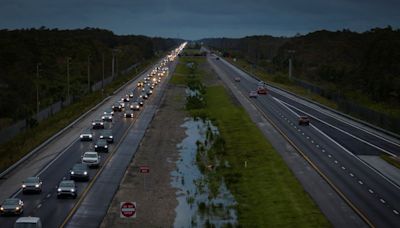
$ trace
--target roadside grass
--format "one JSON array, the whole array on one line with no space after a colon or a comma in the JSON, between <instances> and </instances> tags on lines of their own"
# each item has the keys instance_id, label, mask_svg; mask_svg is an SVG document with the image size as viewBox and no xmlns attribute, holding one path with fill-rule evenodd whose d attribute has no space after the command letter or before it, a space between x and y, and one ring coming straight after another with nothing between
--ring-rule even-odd
<instances>
[{"instance_id":1,"label":"roadside grass","mask_svg":"<svg viewBox=\"0 0 400 228\"><path fill-rule=\"evenodd\" d=\"M228 186L234 195L238 203L239 225L247 227L330 227L329 223L309 196L305 191L278 154L256 126L251 120L243 108L235 106L224 87L222 86L208 87L206 95L207 105L205 109L209 117L214 120L225 142L225 154L224 159L229 162L230 167L224 167L221 171Z\"/></svg>"},{"instance_id":2,"label":"roadside grass","mask_svg":"<svg viewBox=\"0 0 400 228\"><path fill-rule=\"evenodd\" d=\"M192 117L209 118L221 133L219 137L209 152L207 162L219 160L220 166L216 165L215 171L205 171L204 164L198 163L199 167L205 172L211 189L218 189L220 177L224 178L225 182L237 201L238 223L240 227L327 227L331 226L307 193L303 189L301 185L288 168L283 160L252 121L244 109L231 98L228 91L220 85L206 87L204 95L206 105L202 108L197 108L188 110ZM180 79L171 80L184 86L184 81L188 82L189 74L182 74L179 70L172 76ZM212 80L208 74L198 68L194 73L202 83L207 84L207 80ZM180 64L191 62L190 58L180 58Z\"/></svg>"},{"instance_id":3,"label":"roadside grass","mask_svg":"<svg viewBox=\"0 0 400 228\"><path fill-rule=\"evenodd\" d=\"M400 169L400 159L398 158L393 157L385 154L381 154L380 157L388 163L397 168Z\"/></svg>"},{"instance_id":4,"label":"roadside grass","mask_svg":"<svg viewBox=\"0 0 400 228\"><path fill-rule=\"evenodd\" d=\"M49 138L79 117L81 115L89 110L106 97L102 97L101 91L96 91L83 97L78 101L64 108L59 112L41 122L37 126L28 129L18 134L11 140L0 145L0 155L3 159L0 159L0 172L2 172ZM105 87L105 94L110 94L133 77L132 73L127 75L121 76ZM142 71L156 61L155 57L154 59L146 61L138 70L138 72Z\"/></svg>"}]
</instances>

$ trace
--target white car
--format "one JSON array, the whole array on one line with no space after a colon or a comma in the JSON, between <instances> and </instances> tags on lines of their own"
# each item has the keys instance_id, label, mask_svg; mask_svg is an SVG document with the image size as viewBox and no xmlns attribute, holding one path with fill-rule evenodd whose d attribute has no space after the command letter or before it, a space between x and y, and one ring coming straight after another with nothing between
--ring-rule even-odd
<instances>
[{"instance_id":1,"label":"white car","mask_svg":"<svg viewBox=\"0 0 400 228\"><path fill-rule=\"evenodd\" d=\"M101 158L97 152L86 152L81 156L82 163L88 165L90 167L98 167L100 164L100 158Z\"/></svg>"}]
</instances>

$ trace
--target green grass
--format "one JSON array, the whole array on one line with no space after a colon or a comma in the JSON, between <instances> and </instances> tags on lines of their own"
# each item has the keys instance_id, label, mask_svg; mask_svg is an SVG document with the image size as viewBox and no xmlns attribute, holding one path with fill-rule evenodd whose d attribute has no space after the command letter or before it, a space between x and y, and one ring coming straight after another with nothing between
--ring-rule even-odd
<instances>
[{"instance_id":1,"label":"green grass","mask_svg":"<svg viewBox=\"0 0 400 228\"><path fill-rule=\"evenodd\" d=\"M245 110L233 101L223 86L208 86L204 95L206 103L205 108L189 110L191 115L209 118L219 129L222 142L214 147L209 152L212 162L215 155L223 164L228 161L229 167L221 166L216 169L216 173L206 172L209 184L215 184L219 180L218 176L224 177L225 182L237 201L238 219L239 225L245 227L331 227L329 223L286 165L283 160L249 117ZM190 62L189 58L181 58L182 66L173 77L178 77L174 80L184 85L188 80L188 74L181 74L188 69L183 69L186 62ZM198 69L193 72L206 85L211 76ZM244 167L247 161L247 168Z\"/></svg>"},{"instance_id":2,"label":"green grass","mask_svg":"<svg viewBox=\"0 0 400 228\"><path fill-rule=\"evenodd\" d=\"M395 158L391 156L385 154L381 154L380 157L387 162L393 166L399 169L400 169L400 160L399 158Z\"/></svg>"},{"instance_id":3,"label":"green grass","mask_svg":"<svg viewBox=\"0 0 400 228\"><path fill-rule=\"evenodd\" d=\"M282 159L251 120L243 108L235 106L223 86L208 87L206 95L207 105L206 111L218 127L222 137L225 141L226 154L223 158L228 161L231 167L222 169L223 174L230 190L232 191L238 203L239 224L245 227L327 227L331 226L288 168ZM244 167L244 161L247 161L247 168Z\"/></svg>"},{"instance_id":4,"label":"green grass","mask_svg":"<svg viewBox=\"0 0 400 228\"><path fill-rule=\"evenodd\" d=\"M36 126L18 134L11 140L0 145L0 155L3 159L0 159L0 172L6 169L56 133L75 120L81 115L99 103L103 98L100 91L96 91L83 97L78 101L64 108L59 112L47 119L41 122ZM133 76L131 73L130 75L120 76L105 88L105 94L110 94L126 82L130 80ZM144 69L156 61L156 59L152 59L143 64L140 70Z\"/></svg>"}]
</instances>

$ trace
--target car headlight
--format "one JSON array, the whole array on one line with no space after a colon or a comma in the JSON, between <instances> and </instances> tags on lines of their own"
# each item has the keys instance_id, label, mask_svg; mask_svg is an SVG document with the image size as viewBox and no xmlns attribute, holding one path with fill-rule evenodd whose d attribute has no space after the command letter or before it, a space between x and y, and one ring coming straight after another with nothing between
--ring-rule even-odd
<instances>
[{"instance_id":1,"label":"car headlight","mask_svg":"<svg viewBox=\"0 0 400 228\"><path fill-rule=\"evenodd\" d=\"M139 107L137 104L136 108L138 109Z\"/></svg>"},{"instance_id":2,"label":"car headlight","mask_svg":"<svg viewBox=\"0 0 400 228\"><path fill-rule=\"evenodd\" d=\"M95 124L96 123L92 123L93 127Z\"/></svg>"},{"instance_id":3,"label":"car headlight","mask_svg":"<svg viewBox=\"0 0 400 228\"><path fill-rule=\"evenodd\" d=\"M19 210L20 210L20 206L19 208L18 206L14 209Z\"/></svg>"},{"instance_id":4,"label":"car headlight","mask_svg":"<svg viewBox=\"0 0 400 228\"><path fill-rule=\"evenodd\" d=\"M113 138L113 136L109 136L109 138Z\"/></svg>"},{"instance_id":5,"label":"car headlight","mask_svg":"<svg viewBox=\"0 0 400 228\"><path fill-rule=\"evenodd\" d=\"M75 189L70 189L71 192L75 192Z\"/></svg>"},{"instance_id":6,"label":"car headlight","mask_svg":"<svg viewBox=\"0 0 400 228\"><path fill-rule=\"evenodd\" d=\"M5 209L2 207L0 207L0 210L3 211Z\"/></svg>"},{"instance_id":7,"label":"car headlight","mask_svg":"<svg viewBox=\"0 0 400 228\"><path fill-rule=\"evenodd\" d=\"M124 117L126 117L126 114L124 114Z\"/></svg>"},{"instance_id":8,"label":"car headlight","mask_svg":"<svg viewBox=\"0 0 400 228\"><path fill-rule=\"evenodd\" d=\"M102 140L103 136L103 135L101 135L100 137Z\"/></svg>"},{"instance_id":9,"label":"car headlight","mask_svg":"<svg viewBox=\"0 0 400 228\"><path fill-rule=\"evenodd\" d=\"M106 146L105 144L104 148L108 148L107 144Z\"/></svg>"},{"instance_id":10,"label":"car headlight","mask_svg":"<svg viewBox=\"0 0 400 228\"><path fill-rule=\"evenodd\" d=\"M95 145L95 149L96 148L99 146Z\"/></svg>"},{"instance_id":11,"label":"car headlight","mask_svg":"<svg viewBox=\"0 0 400 228\"><path fill-rule=\"evenodd\" d=\"M87 172L86 171L82 174L87 175Z\"/></svg>"},{"instance_id":12,"label":"car headlight","mask_svg":"<svg viewBox=\"0 0 400 228\"><path fill-rule=\"evenodd\" d=\"M89 138L92 138L92 135L89 135Z\"/></svg>"},{"instance_id":13,"label":"car headlight","mask_svg":"<svg viewBox=\"0 0 400 228\"><path fill-rule=\"evenodd\" d=\"M72 171L69 173L73 175L74 173L74 171Z\"/></svg>"},{"instance_id":14,"label":"car headlight","mask_svg":"<svg viewBox=\"0 0 400 228\"><path fill-rule=\"evenodd\" d=\"M103 125L105 124L101 122L100 124Z\"/></svg>"},{"instance_id":15,"label":"car headlight","mask_svg":"<svg viewBox=\"0 0 400 228\"><path fill-rule=\"evenodd\" d=\"M39 184L36 184L35 187L38 188L39 188Z\"/></svg>"},{"instance_id":16,"label":"car headlight","mask_svg":"<svg viewBox=\"0 0 400 228\"><path fill-rule=\"evenodd\" d=\"M56 190L59 192L63 191L59 188Z\"/></svg>"},{"instance_id":17,"label":"car headlight","mask_svg":"<svg viewBox=\"0 0 400 228\"><path fill-rule=\"evenodd\" d=\"M102 118L103 119L105 119L104 115Z\"/></svg>"}]
</instances>

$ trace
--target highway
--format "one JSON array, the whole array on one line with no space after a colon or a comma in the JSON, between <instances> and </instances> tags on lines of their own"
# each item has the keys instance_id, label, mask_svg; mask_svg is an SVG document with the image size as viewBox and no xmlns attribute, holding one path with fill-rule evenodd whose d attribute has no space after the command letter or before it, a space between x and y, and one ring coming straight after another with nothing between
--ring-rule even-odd
<instances>
[{"instance_id":1,"label":"highway","mask_svg":"<svg viewBox=\"0 0 400 228\"><path fill-rule=\"evenodd\" d=\"M99 171L103 168L109 168L105 162L110 160L108 158L117 152L129 130L136 122L136 120L142 111L134 111L134 118L124 118L123 112L115 112L112 122L105 122L105 129L112 129L114 139L114 143L109 145L109 153L100 152L102 162L100 168L96 169L90 169L89 174L90 178L89 182L77 182L78 190L78 195L77 199L68 198L62 199L57 199L57 186L60 181L64 179L69 179L69 171L75 163L80 162L82 154L86 151L94 151L94 143L99 138L100 130L93 130L94 134L93 141L80 141L79 134L74 136L71 143L65 145L62 151L58 152L56 157L50 161L47 165L43 166L38 173L31 173L31 176L40 176L43 182L42 194L23 194L18 188L12 196L22 199L24 203L24 211L23 216L29 216L40 217L42 221L43 227L58 227L65 222L66 217L70 214L73 209L87 187ZM153 68L151 68L112 97L109 101L104 103L91 114L91 118L95 117L100 118L104 110L111 107L111 104L126 94L126 91L136 88L136 85L139 80L143 81L143 78L150 73ZM2 216L0 219L0 228L12 227L18 216ZM154 93L145 102L144 106L149 105L154 105L154 101L153 97L158 95L157 88L161 85L155 86ZM82 121L86 121L86 123L80 123L88 128L92 127L85 117ZM135 89L135 97L139 96L139 89ZM120 183L112 183L117 186L108 186L115 189ZM165 75L160 83L165 83ZM166 66L170 66L174 62L169 62ZM61 138L57 140L63 140L63 136Z\"/></svg>"},{"instance_id":2,"label":"highway","mask_svg":"<svg viewBox=\"0 0 400 228\"><path fill-rule=\"evenodd\" d=\"M400 186L361 159L359 155L378 155L382 153L400 155L400 146L398 140L386 135L382 132L368 128L345 117L336 114L300 98L275 88L268 86L269 93L249 100L279 129L318 170L320 174L342 197L368 225L378 227L400 227ZM214 68L228 76L236 86L237 90L232 92L240 93L248 97L249 91L257 89L258 81L223 59L217 60L215 56L209 55L209 60ZM310 126L298 126L298 118L302 115L308 115L311 120ZM241 77L241 82L234 82L235 77Z\"/></svg>"}]
</instances>

